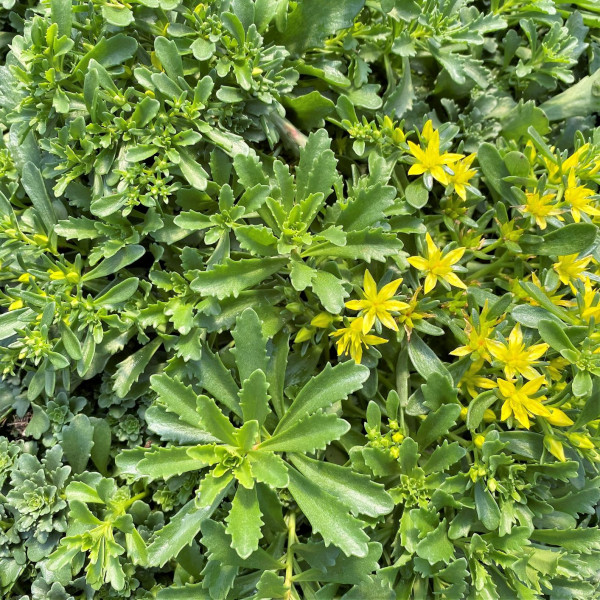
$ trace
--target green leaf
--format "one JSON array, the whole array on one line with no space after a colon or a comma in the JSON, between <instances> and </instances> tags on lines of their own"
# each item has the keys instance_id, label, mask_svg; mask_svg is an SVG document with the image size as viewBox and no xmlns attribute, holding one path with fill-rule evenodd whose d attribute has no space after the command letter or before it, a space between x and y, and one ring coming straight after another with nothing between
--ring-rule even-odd
<instances>
[{"instance_id":1,"label":"green leaf","mask_svg":"<svg viewBox=\"0 0 600 600\"><path fill-rule=\"evenodd\" d=\"M135 110L132 112L131 118L139 128L145 127L147 125L156 117L160 109L160 102L153 98L146 96L136 104Z\"/></svg>"},{"instance_id":2,"label":"green leaf","mask_svg":"<svg viewBox=\"0 0 600 600\"><path fill-rule=\"evenodd\" d=\"M239 389L230 372L226 369L218 355L212 353L209 349L204 346L202 350L202 356L200 364L200 381L203 388L222 404L239 416L242 414L238 399Z\"/></svg>"},{"instance_id":3,"label":"green leaf","mask_svg":"<svg viewBox=\"0 0 600 600\"><path fill-rule=\"evenodd\" d=\"M543 110L547 117L551 121L563 121L570 118L579 116L584 117L597 112L600 110L600 95L597 93L600 85L600 71L597 70L590 75L583 77L576 83L572 85L562 92L554 95L540 105L540 109Z\"/></svg>"},{"instance_id":4,"label":"green leaf","mask_svg":"<svg viewBox=\"0 0 600 600\"><path fill-rule=\"evenodd\" d=\"M232 537L232 546L241 558L246 558L258 548L258 544L261 537L261 528L264 523L261 518L262 514L259 505L256 491L256 487L248 489L238 486L229 514L226 518L227 525L226 532Z\"/></svg>"},{"instance_id":5,"label":"green leaf","mask_svg":"<svg viewBox=\"0 0 600 600\"><path fill-rule=\"evenodd\" d=\"M341 29L351 27L354 18L362 8L365 0L340 0L330 3L325 3L319 0L304 0L287 16L287 26L282 34L278 36L279 43L283 44L294 54L300 54L308 48L321 47L325 38Z\"/></svg>"},{"instance_id":6,"label":"green leaf","mask_svg":"<svg viewBox=\"0 0 600 600\"><path fill-rule=\"evenodd\" d=\"M82 357L82 350L81 345L78 339L67 324L63 321L61 321L59 327L63 344L69 356L74 360L80 360Z\"/></svg>"},{"instance_id":7,"label":"green leaf","mask_svg":"<svg viewBox=\"0 0 600 600\"><path fill-rule=\"evenodd\" d=\"M347 422L332 414L317 413L300 420L295 420L292 424L261 443L258 448L281 452L312 452L318 449L324 449L331 441L339 439L349 430L350 426Z\"/></svg>"},{"instance_id":8,"label":"green leaf","mask_svg":"<svg viewBox=\"0 0 600 600\"><path fill-rule=\"evenodd\" d=\"M308 130L323 126L325 117L329 116L335 110L335 104L328 98L318 91L314 90L311 92L294 97L283 96L282 103L291 114L290 119L301 127Z\"/></svg>"},{"instance_id":9,"label":"green leaf","mask_svg":"<svg viewBox=\"0 0 600 600\"><path fill-rule=\"evenodd\" d=\"M213 269L199 273L190 285L193 290L205 296L213 296L221 300L230 296L238 297L241 291L259 284L273 274L279 271L286 263L288 259L278 258L263 258L259 259L244 259L237 261L229 259L222 264L216 265Z\"/></svg>"},{"instance_id":10,"label":"green leaf","mask_svg":"<svg viewBox=\"0 0 600 600\"><path fill-rule=\"evenodd\" d=\"M438 472L442 472L463 458L466 453L465 449L457 442L448 443L448 440L444 440L442 444L436 447L423 466L423 471L427 474Z\"/></svg>"},{"instance_id":11,"label":"green leaf","mask_svg":"<svg viewBox=\"0 0 600 600\"><path fill-rule=\"evenodd\" d=\"M57 223L56 215L48 194L43 178L38 168L31 162L27 162L23 168L21 182L39 216L46 231L51 231L51 226Z\"/></svg>"},{"instance_id":12,"label":"green leaf","mask_svg":"<svg viewBox=\"0 0 600 600\"><path fill-rule=\"evenodd\" d=\"M284 460L274 453L257 450L248 452L248 458L250 462L253 475L257 481L264 483L272 487L277 488L287 487L289 481L287 465Z\"/></svg>"},{"instance_id":13,"label":"green leaf","mask_svg":"<svg viewBox=\"0 0 600 600\"><path fill-rule=\"evenodd\" d=\"M124 398L142 373L144 372L150 361L162 343L162 339L158 337L150 342L118 364L116 371L113 377L113 388L116 395L120 398Z\"/></svg>"},{"instance_id":14,"label":"green leaf","mask_svg":"<svg viewBox=\"0 0 600 600\"><path fill-rule=\"evenodd\" d=\"M358 365L352 361L346 361L333 367L328 363L322 371L308 382L298 393L292 404L280 420L274 433L278 433L287 429L300 419L321 409L325 409L335 403L346 399L348 395L360 389L369 376L369 369L362 365Z\"/></svg>"},{"instance_id":15,"label":"green leaf","mask_svg":"<svg viewBox=\"0 0 600 600\"><path fill-rule=\"evenodd\" d=\"M397 190L393 187L377 183L369 187L359 189L355 198L350 198L347 205L343 208L336 222L337 225L341 225L345 231L362 230L384 220L385 216L385 211L393 205Z\"/></svg>"},{"instance_id":16,"label":"green leaf","mask_svg":"<svg viewBox=\"0 0 600 600\"><path fill-rule=\"evenodd\" d=\"M537 244L527 244L521 243L521 246L525 252L532 252L541 256L558 256L581 253L587 250L594 244L598 230L596 226L590 223L572 223L562 227L543 236L541 243Z\"/></svg>"},{"instance_id":17,"label":"green leaf","mask_svg":"<svg viewBox=\"0 0 600 600\"><path fill-rule=\"evenodd\" d=\"M61 445L64 451L65 457L71 466L74 473L79 473L83 472L89 460L93 443L93 439L94 429L90 422L89 418L83 414L79 414L74 416L68 424L63 428Z\"/></svg>"},{"instance_id":18,"label":"green leaf","mask_svg":"<svg viewBox=\"0 0 600 600\"><path fill-rule=\"evenodd\" d=\"M95 466L103 475L107 476L107 467L110 456L112 437L110 426L105 419L92 417L90 420L94 428L93 437L93 445L91 451L91 458Z\"/></svg>"},{"instance_id":19,"label":"green leaf","mask_svg":"<svg viewBox=\"0 0 600 600\"><path fill-rule=\"evenodd\" d=\"M24 432L25 435L30 436L36 439L40 439L45 432L50 428L50 420L45 410L38 405L32 404L32 410L33 414Z\"/></svg>"},{"instance_id":20,"label":"green leaf","mask_svg":"<svg viewBox=\"0 0 600 600\"><path fill-rule=\"evenodd\" d=\"M262 426L270 410L269 405L268 385L264 371L260 370L256 370L243 382L240 394L240 404L243 416L245 422L255 420Z\"/></svg>"},{"instance_id":21,"label":"green leaf","mask_svg":"<svg viewBox=\"0 0 600 600\"><path fill-rule=\"evenodd\" d=\"M22 328L27 323L35 318L35 313L28 309L24 308L4 313L0 315L0 341L13 336L16 330Z\"/></svg>"},{"instance_id":22,"label":"green leaf","mask_svg":"<svg viewBox=\"0 0 600 600\"><path fill-rule=\"evenodd\" d=\"M194 58L200 61L206 61L210 59L213 55L216 48L214 43L209 41L202 38L199 38L194 41L190 47L192 51Z\"/></svg>"},{"instance_id":23,"label":"green leaf","mask_svg":"<svg viewBox=\"0 0 600 600\"><path fill-rule=\"evenodd\" d=\"M426 560L432 565L440 561L447 563L454 557L454 547L448 538L447 531L447 522L444 518L434 530L426 534L416 547L416 552L418 556Z\"/></svg>"},{"instance_id":24,"label":"green leaf","mask_svg":"<svg viewBox=\"0 0 600 600\"><path fill-rule=\"evenodd\" d=\"M269 392L271 396L271 403L278 417L282 416L285 410L284 395L285 378L287 363L289 352L289 335L284 331L279 331L272 341L272 348L271 355L266 373L269 386Z\"/></svg>"},{"instance_id":25,"label":"green leaf","mask_svg":"<svg viewBox=\"0 0 600 600\"><path fill-rule=\"evenodd\" d=\"M549 133L550 129L547 117L543 110L537 107L534 101L530 100L524 103L522 100L501 119L502 128L502 132L506 139L517 140L527 135L529 126L534 128L541 136Z\"/></svg>"},{"instance_id":26,"label":"green leaf","mask_svg":"<svg viewBox=\"0 0 600 600\"><path fill-rule=\"evenodd\" d=\"M278 598L284 598L289 588L286 586L284 577L279 575L272 571L264 571L261 576L256 586L257 592L256 599L259 600L265 599L266 600Z\"/></svg>"},{"instance_id":27,"label":"green leaf","mask_svg":"<svg viewBox=\"0 0 600 600\"><path fill-rule=\"evenodd\" d=\"M298 203L313 195L322 193L326 199L331 191L332 185L338 176L336 168L337 162L333 153L330 148L331 142L326 129L320 129L309 135L306 145L300 152L300 160L296 172L296 199Z\"/></svg>"},{"instance_id":28,"label":"green leaf","mask_svg":"<svg viewBox=\"0 0 600 600\"><path fill-rule=\"evenodd\" d=\"M486 528L491 531L496 530L500 524L501 515L500 510L494 498L488 489L480 479L475 484L475 504L478 517Z\"/></svg>"},{"instance_id":29,"label":"green leaf","mask_svg":"<svg viewBox=\"0 0 600 600\"><path fill-rule=\"evenodd\" d=\"M470 402L467 414L467 426L471 431L477 428L483 419L485 411L496 402L497 398L496 393L492 390L481 393Z\"/></svg>"},{"instance_id":30,"label":"green leaf","mask_svg":"<svg viewBox=\"0 0 600 600\"><path fill-rule=\"evenodd\" d=\"M197 410L204 428L218 439L233 446L237 446L237 439L235 433L235 429L228 418L224 415L218 407L213 399L203 395L197 396Z\"/></svg>"},{"instance_id":31,"label":"green leaf","mask_svg":"<svg viewBox=\"0 0 600 600\"><path fill-rule=\"evenodd\" d=\"M511 312L511 316L520 324L533 329L537 328L540 321L543 320L550 320L564 327L564 323L554 315L542 307L523 304L524 305L517 305Z\"/></svg>"},{"instance_id":32,"label":"green leaf","mask_svg":"<svg viewBox=\"0 0 600 600\"><path fill-rule=\"evenodd\" d=\"M158 591L157 600L212 600L210 593L202 587L202 583L188 583L183 586L173 585Z\"/></svg>"},{"instance_id":33,"label":"green leaf","mask_svg":"<svg viewBox=\"0 0 600 600\"><path fill-rule=\"evenodd\" d=\"M538 325L538 328L541 338L555 350L559 352L566 349L577 351L567 336L564 331L564 327L551 320L541 320Z\"/></svg>"},{"instance_id":34,"label":"green leaf","mask_svg":"<svg viewBox=\"0 0 600 600\"><path fill-rule=\"evenodd\" d=\"M125 27L135 21L134 15L130 9L124 6L120 7L102 5L102 16L110 24L120 27Z\"/></svg>"},{"instance_id":35,"label":"green leaf","mask_svg":"<svg viewBox=\"0 0 600 600\"><path fill-rule=\"evenodd\" d=\"M300 455L291 456L291 461L305 477L325 491L335 496L356 516L362 514L374 517L387 514L394 508L394 502L385 490L384 486L373 482L369 476L359 474L349 468L320 460L316 460Z\"/></svg>"},{"instance_id":36,"label":"green leaf","mask_svg":"<svg viewBox=\"0 0 600 600\"><path fill-rule=\"evenodd\" d=\"M118 34L107 39L102 37L88 53L84 55L75 68L75 71L85 71L92 59L96 60L99 64L106 68L119 65L133 56L137 50L138 44L134 38L122 34Z\"/></svg>"},{"instance_id":37,"label":"green leaf","mask_svg":"<svg viewBox=\"0 0 600 600\"><path fill-rule=\"evenodd\" d=\"M252 254L262 256L273 256L277 254L277 238L268 227L254 225L250 226L243 225L238 227L234 231L235 235L242 248L248 251Z\"/></svg>"},{"instance_id":38,"label":"green leaf","mask_svg":"<svg viewBox=\"0 0 600 600\"><path fill-rule=\"evenodd\" d=\"M240 379L243 382L249 378L255 371L260 370L266 373L267 367L266 337L264 339L260 321L255 311L249 308L244 311L236 320L236 325L232 334L236 346L231 350L235 357Z\"/></svg>"},{"instance_id":39,"label":"green leaf","mask_svg":"<svg viewBox=\"0 0 600 600\"><path fill-rule=\"evenodd\" d=\"M148 547L148 566L163 566L167 561L176 556L186 546L191 544L199 532L203 522L210 517L219 505L227 492L229 486L226 486L215 498L210 505L200 508L196 508L194 500L190 500L176 515L170 518L169 523L157 532L152 542Z\"/></svg>"},{"instance_id":40,"label":"green leaf","mask_svg":"<svg viewBox=\"0 0 600 600\"><path fill-rule=\"evenodd\" d=\"M139 278L133 277L119 283L112 287L104 294L94 300L94 304L101 307L110 308L114 308L129 300L134 295L138 288L139 282Z\"/></svg>"},{"instance_id":41,"label":"green leaf","mask_svg":"<svg viewBox=\"0 0 600 600\"><path fill-rule=\"evenodd\" d=\"M171 446L171 447L156 448L149 451L144 454L144 458L137 464L137 469L140 473L149 477L153 480L158 479L168 479L186 472L199 470L216 463L219 459L215 453L214 446L182 447ZM190 450L194 450L193 456Z\"/></svg>"},{"instance_id":42,"label":"green leaf","mask_svg":"<svg viewBox=\"0 0 600 600\"><path fill-rule=\"evenodd\" d=\"M518 199L512 189L511 185L504 180L504 178L511 176L499 153L496 147L486 142L481 144L477 152L477 160L483 172L488 188L496 194L500 198L505 199L515 204L519 204Z\"/></svg>"},{"instance_id":43,"label":"green leaf","mask_svg":"<svg viewBox=\"0 0 600 600\"><path fill-rule=\"evenodd\" d=\"M72 0L51 0L50 5L52 22L58 24L58 36L70 36L72 24Z\"/></svg>"},{"instance_id":44,"label":"green leaf","mask_svg":"<svg viewBox=\"0 0 600 600\"><path fill-rule=\"evenodd\" d=\"M132 263L140 259L145 253L145 248L140 245L129 245L119 250L112 256L102 261L93 269L82 275L82 281L86 282L103 277L106 277L120 271Z\"/></svg>"},{"instance_id":45,"label":"green leaf","mask_svg":"<svg viewBox=\"0 0 600 600\"><path fill-rule=\"evenodd\" d=\"M580 427L594 420L600 416L600 379L596 377L593 382L592 391L583 408L580 412L576 419L572 429L576 430Z\"/></svg>"},{"instance_id":46,"label":"green leaf","mask_svg":"<svg viewBox=\"0 0 600 600\"><path fill-rule=\"evenodd\" d=\"M213 520L205 520L202 525L202 543L207 549L207 554L211 561L215 561L223 565L241 566L248 569L269 570L281 570L285 565L280 561L276 559L264 550L260 548L245 559L242 559L232 547L231 536L226 533L224 525Z\"/></svg>"},{"instance_id":47,"label":"green leaf","mask_svg":"<svg viewBox=\"0 0 600 600\"><path fill-rule=\"evenodd\" d=\"M438 438L448 433L456 421L460 414L461 408L459 404L447 404L441 406L436 411L430 412L420 426L415 439L421 448L425 448Z\"/></svg>"},{"instance_id":48,"label":"green leaf","mask_svg":"<svg viewBox=\"0 0 600 600\"><path fill-rule=\"evenodd\" d=\"M174 41L165 39L167 38L160 36L155 39L154 44L156 55L168 76L176 81L179 76L183 77L184 74L182 60L176 45Z\"/></svg>"},{"instance_id":49,"label":"green leaf","mask_svg":"<svg viewBox=\"0 0 600 600\"><path fill-rule=\"evenodd\" d=\"M327 271L320 270L315 272L312 282L312 289L319 299L324 308L329 312L335 314L339 313L343 310L344 304L344 300L349 294L345 289L340 279Z\"/></svg>"},{"instance_id":50,"label":"green leaf","mask_svg":"<svg viewBox=\"0 0 600 600\"><path fill-rule=\"evenodd\" d=\"M180 161L178 165L182 173L190 185L191 185L196 189L201 191L205 190L207 186L208 176L207 172L198 164L189 151L183 148L179 147L178 152L180 156Z\"/></svg>"},{"instance_id":51,"label":"green leaf","mask_svg":"<svg viewBox=\"0 0 600 600\"><path fill-rule=\"evenodd\" d=\"M165 374L153 375L150 379L152 389L158 394L158 398L165 406L167 411L175 414L184 422L196 428L200 428L200 416L197 411L197 396L191 387L183 385L180 381L174 379Z\"/></svg>"},{"instance_id":52,"label":"green leaf","mask_svg":"<svg viewBox=\"0 0 600 600\"><path fill-rule=\"evenodd\" d=\"M294 469L289 469L290 481L288 488L295 501L310 523L315 533L320 533L326 545L333 544L342 550L346 556L356 556L363 557L367 556L369 549L368 544L369 538L362 529L365 524L349 514L346 506L335 497L321 489L318 485Z\"/></svg>"},{"instance_id":53,"label":"green leaf","mask_svg":"<svg viewBox=\"0 0 600 600\"><path fill-rule=\"evenodd\" d=\"M579 553L589 553L600 549L600 530L595 527L563 530L559 529L535 529L530 536L532 540L545 544L556 546Z\"/></svg>"},{"instance_id":54,"label":"green leaf","mask_svg":"<svg viewBox=\"0 0 600 600\"><path fill-rule=\"evenodd\" d=\"M385 263L386 258L397 254L403 247L402 241L394 234L385 233L380 230L371 228L361 231L353 231L348 233L345 245L337 246L330 242L315 245L303 252L301 256L320 256L335 257L353 260L363 260L369 263L373 260Z\"/></svg>"},{"instance_id":55,"label":"green leaf","mask_svg":"<svg viewBox=\"0 0 600 600\"><path fill-rule=\"evenodd\" d=\"M149 430L157 434L162 440L179 443L206 443L219 441L215 437L199 428L199 425L192 426L181 420L176 414L167 412L165 409L157 405L152 405L145 411L145 419L148 425Z\"/></svg>"},{"instance_id":56,"label":"green leaf","mask_svg":"<svg viewBox=\"0 0 600 600\"><path fill-rule=\"evenodd\" d=\"M451 381L450 374L444 365L436 355L422 340L417 334L413 332L408 348L409 357L418 373L426 380L432 375L437 373Z\"/></svg>"},{"instance_id":57,"label":"green leaf","mask_svg":"<svg viewBox=\"0 0 600 600\"><path fill-rule=\"evenodd\" d=\"M391 91L387 97L383 108L386 114L392 115L398 119L403 117L406 112L412 108L414 100L416 96L412 81L410 60L409 56L404 55L402 58L402 74L399 82ZM408 48L412 47L412 42L408 41ZM408 35L408 40L412 39Z\"/></svg>"},{"instance_id":58,"label":"green leaf","mask_svg":"<svg viewBox=\"0 0 600 600\"><path fill-rule=\"evenodd\" d=\"M415 208L421 209L428 203L429 191L424 184L422 178L419 178L408 185L405 189L406 201Z\"/></svg>"}]
</instances>

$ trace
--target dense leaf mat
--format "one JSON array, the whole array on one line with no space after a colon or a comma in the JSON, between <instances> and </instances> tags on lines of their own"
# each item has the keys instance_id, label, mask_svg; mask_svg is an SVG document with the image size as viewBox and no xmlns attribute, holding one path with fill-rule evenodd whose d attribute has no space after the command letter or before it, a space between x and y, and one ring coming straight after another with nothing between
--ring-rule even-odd
<instances>
[{"instance_id":1,"label":"dense leaf mat","mask_svg":"<svg viewBox=\"0 0 600 600\"><path fill-rule=\"evenodd\" d=\"M136 0L3 0L0 9L0 370L0 597L21 600L83 600L119 598L178 600L594 599L600 597L600 476L600 268L600 127L600 6L597 0Z\"/></svg>"}]
</instances>

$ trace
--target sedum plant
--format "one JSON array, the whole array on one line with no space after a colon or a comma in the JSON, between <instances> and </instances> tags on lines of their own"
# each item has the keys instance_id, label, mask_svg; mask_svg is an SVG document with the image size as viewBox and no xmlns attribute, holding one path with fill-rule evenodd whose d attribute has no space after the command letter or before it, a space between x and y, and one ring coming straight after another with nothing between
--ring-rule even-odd
<instances>
[{"instance_id":1,"label":"sedum plant","mask_svg":"<svg viewBox=\"0 0 600 600\"><path fill-rule=\"evenodd\" d=\"M600 12L594 1L448 0L142 0L134 2L51 0L39 3L5 0L0 8L0 597L13 600L128 598L143 600L404 600L454 599L585 600L599 596L600 269L600 130L599 126Z\"/></svg>"}]
</instances>

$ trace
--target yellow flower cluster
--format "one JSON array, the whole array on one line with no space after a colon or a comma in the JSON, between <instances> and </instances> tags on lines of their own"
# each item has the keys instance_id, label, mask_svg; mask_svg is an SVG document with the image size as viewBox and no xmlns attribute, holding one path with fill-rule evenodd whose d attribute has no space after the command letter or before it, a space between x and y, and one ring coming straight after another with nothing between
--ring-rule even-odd
<instances>
[{"instance_id":1,"label":"yellow flower cluster","mask_svg":"<svg viewBox=\"0 0 600 600\"><path fill-rule=\"evenodd\" d=\"M432 120L427 120L420 135L422 143L418 144L408 140L409 152L415 160L408 171L408 175L423 175L426 187L431 188L434 179L445 186L452 186L457 195L464 201L467 197L467 187L471 179L478 173L470 167L475 157L475 153L466 157L462 154L445 152L440 149L440 136L439 131L433 128Z\"/></svg>"},{"instance_id":2,"label":"yellow flower cluster","mask_svg":"<svg viewBox=\"0 0 600 600\"><path fill-rule=\"evenodd\" d=\"M597 220L600 215L600 197L595 190L584 184L582 179L592 179L600 169L600 165L593 158L594 154L589 152L590 144L585 144L568 157L563 160L558 156L551 158L544 156L540 162L546 182L541 189L525 191L525 203L517 208L534 222L543 230L547 228L547 219L554 216L560 221L564 221L564 215L570 214L573 222L578 223L583 219L591 221ZM535 152L530 149L531 158L535 160Z\"/></svg>"},{"instance_id":3,"label":"yellow flower cluster","mask_svg":"<svg viewBox=\"0 0 600 600\"><path fill-rule=\"evenodd\" d=\"M329 335L337 339L337 351L339 355L348 354L358 363L362 361L363 347L366 347L386 343L386 339L369 333L376 322L394 331L398 331L398 326L392 314L410 308L407 303L393 299L399 286L404 281L400 278L385 285L381 290L377 290L377 285L369 271L365 269L362 295L363 299L346 302L346 307L354 311L360 311L360 316L353 318L347 327L340 328Z\"/></svg>"}]
</instances>

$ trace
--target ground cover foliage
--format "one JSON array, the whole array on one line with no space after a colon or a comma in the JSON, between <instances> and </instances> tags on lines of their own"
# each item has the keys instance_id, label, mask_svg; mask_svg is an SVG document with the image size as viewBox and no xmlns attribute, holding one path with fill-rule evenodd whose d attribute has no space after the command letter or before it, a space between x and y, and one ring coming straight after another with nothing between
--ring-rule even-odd
<instances>
[{"instance_id":1,"label":"ground cover foliage","mask_svg":"<svg viewBox=\"0 0 600 600\"><path fill-rule=\"evenodd\" d=\"M0 9L0 214L0 434L0 596L19 600L117 598L173 600L294 599L587 599L600 597L599 475L600 349L599 195L600 173L600 9L596 0L298 0L176 0L3 2Z\"/></svg>"}]
</instances>

